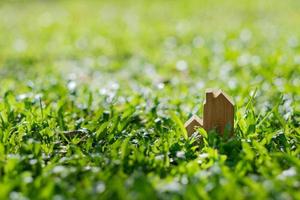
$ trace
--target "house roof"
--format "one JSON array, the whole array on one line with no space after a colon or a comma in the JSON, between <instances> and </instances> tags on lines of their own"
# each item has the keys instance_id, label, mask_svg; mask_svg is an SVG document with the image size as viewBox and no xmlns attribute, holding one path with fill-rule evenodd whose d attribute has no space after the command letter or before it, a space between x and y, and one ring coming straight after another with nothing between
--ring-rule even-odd
<instances>
[{"instance_id":1,"label":"house roof","mask_svg":"<svg viewBox=\"0 0 300 200\"><path fill-rule=\"evenodd\" d=\"M219 96L223 96L230 104L234 105L234 102L233 101L226 93L219 89L214 89L210 88L206 90L206 93L212 93L214 98L218 98Z\"/></svg>"},{"instance_id":2,"label":"house roof","mask_svg":"<svg viewBox=\"0 0 300 200\"><path fill-rule=\"evenodd\" d=\"M201 125L202 127L203 125L203 120L196 115L194 115L185 123L185 127L186 126L195 121Z\"/></svg>"}]
</instances>

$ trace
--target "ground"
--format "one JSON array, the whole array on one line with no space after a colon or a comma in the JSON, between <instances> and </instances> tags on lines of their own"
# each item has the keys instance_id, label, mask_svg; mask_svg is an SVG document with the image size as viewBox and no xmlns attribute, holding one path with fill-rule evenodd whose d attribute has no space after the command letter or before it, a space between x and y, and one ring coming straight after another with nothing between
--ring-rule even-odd
<instances>
[{"instance_id":1,"label":"ground","mask_svg":"<svg viewBox=\"0 0 300 200\"><path fill-rule=\"evenodd\" d=\"M220 1L199 0L177 1L128 1L115 0L109 1L49 1L2 0L0 7L0 199L202 199L300 199L300 193L300 50L300 2L296 0L240 1L236 0ZM220 137L214 132L206 133L202 128L189 138L182 124L193 114L202 115L205 88L220 88L232 97L235 103L235 133L233 138Z\"/></svg>"}]
</instances>

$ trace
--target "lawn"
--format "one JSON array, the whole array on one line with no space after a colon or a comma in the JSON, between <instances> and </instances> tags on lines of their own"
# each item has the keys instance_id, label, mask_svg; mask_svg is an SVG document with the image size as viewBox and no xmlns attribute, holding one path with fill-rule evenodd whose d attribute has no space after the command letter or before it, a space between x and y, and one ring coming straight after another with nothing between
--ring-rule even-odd
<instances>
[{"instance_id":1,"label":"lawn","mask_svg":"<svg viewBox=\"0 0 300 200\"><path fill-rule=\"evenodd\" d=\"M0 8L0 199L193 199L300 199L300 0L237 1L179 0L152 1L116 0L91 1L67 0L1 0ZM194 114L202 116L206 88L220 88L233 98L235 105L235 124L233 137L221 137L217 132L209 132L199 129L189 138L183 125L188 118Z\"/></svg>"}]
</instances>

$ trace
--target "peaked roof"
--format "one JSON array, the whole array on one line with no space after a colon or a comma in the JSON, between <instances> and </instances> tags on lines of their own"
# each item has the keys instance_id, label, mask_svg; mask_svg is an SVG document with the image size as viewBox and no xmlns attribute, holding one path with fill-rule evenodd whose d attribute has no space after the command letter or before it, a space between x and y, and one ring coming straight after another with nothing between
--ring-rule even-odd
<instances>
[{"instance_id":1,"label":"peaked roof","mask_svg":"<svg viewBox=\"0 0 300 200\"><path fill-rule=\"evenodd\" d=\"M212 93L214 98L218 98L219 96L223 96L230 104L234 105L234 103L232 99L224 92L220 89L214 89L210 88L206 90L206 93Z\"/></svg>"},{"instance_id":2,"label":"peaked roof","mask_svg":"<svg viewBox=\"0 0 300 200\"><path fill-rule=\"evenodd\" d=\"M197 115L193 115L187 122L186 120L185 126L189 125L190 123L194 121L198 122L202 127L203 125L203 119L199 118Z\"/></svg>"}]
</instances>

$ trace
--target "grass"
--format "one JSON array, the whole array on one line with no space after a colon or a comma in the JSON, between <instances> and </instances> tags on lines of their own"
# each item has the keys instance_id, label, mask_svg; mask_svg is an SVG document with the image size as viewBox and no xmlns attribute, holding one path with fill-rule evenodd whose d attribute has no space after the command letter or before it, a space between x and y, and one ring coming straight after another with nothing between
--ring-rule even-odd
<instances>
[{"instance_id":1,"label":"grass","mask_svg":"<svg viewBox=\"0 0 300 200\"><path fill-rule=\"evenodd\" d=\"M0 199L247 199L300 199L300 89L300 49L299 2L290 0L283 2L278 0L261 2L257 1L163 1L7 1L0 2L0 177ZM205 89L211 87L221 88L233 97L236 104L235 133L234 138L221 138L214 132L207 133L201 129L191 137L187 137L183 124L192 114L202 115L202 105Z\"/></svg>"}]
</instances>

